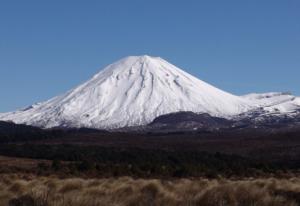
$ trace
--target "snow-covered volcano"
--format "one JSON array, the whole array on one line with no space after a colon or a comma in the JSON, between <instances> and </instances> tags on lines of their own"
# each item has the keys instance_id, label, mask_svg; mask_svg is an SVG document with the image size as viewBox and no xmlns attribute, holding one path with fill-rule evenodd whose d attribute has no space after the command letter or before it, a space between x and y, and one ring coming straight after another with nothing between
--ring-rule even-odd
<instances>
[{"instance_id":1,"label":"snow-covered volcano","mask_svg":"<svg viewBox=\"0 0 300 206\"><path fill-rule=\"evenodd\" d=\"M257 100L253 102L250 98L236 96L223 91L212 86L187 73L159 57L141 56L130 56L108 66L102 70L92 78L86 82L72 90L60 96L55 97L45 102L39 103L15 112L0 114L0 119L47 128L60 126L100 128L104 129L131 126L144 125L149 123L155 118L161 115L181 111L191 111L197 113L207 113L214 116L231 118L229 117L248 111L257 107Z\"/></svg>"},{"instance_id":2,"label":"snow-covered volcano","mask_svg":"<svg viewBox=\"0 0 300 206\"><path fill-rule=\"evenodd\" d=\"M240 97L228 93L218 89L196 78L164 60L158 57L142 56L131 56L120 60L106 67L88 81L72 90L60 96L52 98L48 101L33 105L25 109L14 112L0 114L0 120L8 120L18 123L23 123L47 128L61 126L103 128L116 128L120 127L141 125L149 123L156 117L164 114L182 111L192 111L198 113L208 113L214 116L220 116L225 117L241 113L251 108L247 101Z\"/></svg>"}]
</instances>

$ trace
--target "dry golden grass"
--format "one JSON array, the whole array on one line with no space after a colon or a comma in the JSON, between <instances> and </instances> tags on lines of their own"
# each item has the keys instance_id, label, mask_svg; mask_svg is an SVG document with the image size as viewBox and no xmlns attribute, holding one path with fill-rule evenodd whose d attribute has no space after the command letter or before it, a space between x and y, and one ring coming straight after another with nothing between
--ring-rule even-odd
<instances>
[{"instance_id":1,"label":"dry golden grass","mask_svg":"<svg viewBox=\"0 0 300 206\"><path fill-rule=\"evenodd\" d=\"M183 206L270 206L295 206L300 205L300 178L278 179L273 178L233 180L225 179L179 179L169 180L147 179L134 179L126 177L115 179L111 178L103 179L84 179L78 178L60 179L56 177L28 177L13 175L0 175L0 206L13 205L17 205L21 201L29 201L29 204L44 206L65 206L69 205L76 206L92 206L96 205L105 206L154 206L158 205Z\"/></svg>"}]
</instances>

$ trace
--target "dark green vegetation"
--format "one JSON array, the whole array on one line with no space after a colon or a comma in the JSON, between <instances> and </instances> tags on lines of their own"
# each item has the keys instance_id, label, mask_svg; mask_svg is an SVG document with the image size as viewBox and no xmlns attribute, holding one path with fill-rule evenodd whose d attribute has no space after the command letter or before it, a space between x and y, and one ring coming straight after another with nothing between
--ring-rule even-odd
<instances>
[{"instance_id":1,"label":"dark green vegetation","mask_svg":"<svg viewBox=\"0 0 300 206\"><path fill-rule=\"evenodd\" d=\"M14 157L23 157L35 159L44 159L53 161L51 165L39 164L36 172L43 174L59 173L69 175L84 174L94 176L122 176L127 175L137 177L198 177L202 176L211 177L221 176L232 177L262 176L268 174L279 175L287 171L297 172L300 167L300 132L296 130L287 132L283 131L274 133L257 130L240 130L216 132L173 133L156 134L152 133L131 133L109 132L85 129L65 130L60 129L46 130L8 123L2 123L6 127L0 127L0 155Z\"/></svg>"},{"instance_id":2,"label":"dark green vegetation","mask_svg":"<svg viewBox=\"0 0 300 206\"><path fill-rule=\"evenodd\" d=\"M105 131L96 130L92 129L84 129L86 128L78 129L61 129L59 128L48 130L41 129L36 127L19 124L16 124L9 122L0 121L0 143L26 142L28 141L43 140L56 139L63 138L77 134L103 133L105 133Z\"/></svg>"},{"instance_id":3,"label":"dark green vegetation","mask_svg":"<svg viewBox=\"0 0 300 206\"><path fill-rule=\"evenodd\" d=\"M129 149L109 148L105 148L97 146L61 145L44 145L24 144L20 145L11 144L0 146L1 155L20 157L24 157L36 159L44 159L53 160L51 167L41 164L39 166L39 172L46 172L50 169L57 171L64 171L65 173L74 174L80 172L90 172L93 174L103 176L121 176L156 177L176 177L199 176L216 177L217 175L228 176L236 175L241 176L251 176L269 172L276 172L276 170L283 169L270 164L268 165L260 163L247 158L243 158L237 155L228 155L219 153L211 154L207 152L182 151L149 150L133 148ZM62 161L67 162L63 164Z\"/></svg>"}]
</instances>

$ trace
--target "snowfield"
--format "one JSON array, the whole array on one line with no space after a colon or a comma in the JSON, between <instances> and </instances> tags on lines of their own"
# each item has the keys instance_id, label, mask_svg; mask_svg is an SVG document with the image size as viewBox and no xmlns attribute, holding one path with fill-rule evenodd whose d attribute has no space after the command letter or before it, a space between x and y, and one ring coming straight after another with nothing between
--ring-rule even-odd
<instances>
[{"instance_id":1,"label":"snowfield","mask_svg":"<svg viewBox=\"0 0 300 206\"><path fill-rule=\"evenodd\" d=\"M0 114L0 119L6 121L10 121L47 128L56 127L84 127L104 129L110 129L128 126L135 126L147 124L160 115L182 111L191 111L197 113L207 113L213 116L231 118L235 116L258 108L262 108L267 112L292 113L300 109L300 98L293 96L288 93L251 94L243 96L236 96L221 90L210 85L185 72L161 58L157 57L146 56L131 56L120 60L106 67L88 81L72 90L60 96L55 97L45 102L39 103L18 111Z\"/></svg>"},{"instance_id":2,"label":"snowfield","mask_svg":"<svg viewBox=\"0 0 300 206\"><path fill-rule=\"evenodd\" d=\"M300 98L296 97L291 94L287 92L283 93L277 92L278 93L274 92L273 93L255 94L251 94L243 96L244 98L249 100L254 105L257 107L262 107L264 111L271 114L288 115L292 115L300 110Z\"/></svg>"}]
</instances>

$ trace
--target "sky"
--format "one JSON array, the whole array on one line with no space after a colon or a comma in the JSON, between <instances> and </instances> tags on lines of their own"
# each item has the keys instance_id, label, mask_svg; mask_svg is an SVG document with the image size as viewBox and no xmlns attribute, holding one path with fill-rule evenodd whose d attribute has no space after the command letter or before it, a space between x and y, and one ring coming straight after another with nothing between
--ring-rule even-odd
<instances>
[{"instance_id":1,"label":"sky","mask_svg":"<svg viewBox=\"0 0 300 206\"><path fill-rule=\"evenodd\" d=\"M159 56L201 79L217 87L234 94L239 95L256 92L289 91L296 95L300 95L300 0L294 0L192 0L183 1L179 0L100 0L96 1L90 0L49 0L0 0L0 112L6 112L27 106L61 94L86 81L105 66L121 58L132 55L142 55Z\"/></svg>"}]
</instances>

